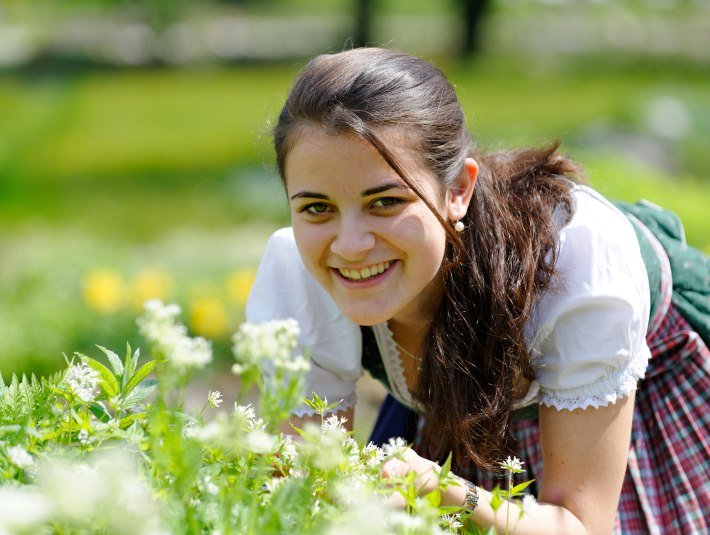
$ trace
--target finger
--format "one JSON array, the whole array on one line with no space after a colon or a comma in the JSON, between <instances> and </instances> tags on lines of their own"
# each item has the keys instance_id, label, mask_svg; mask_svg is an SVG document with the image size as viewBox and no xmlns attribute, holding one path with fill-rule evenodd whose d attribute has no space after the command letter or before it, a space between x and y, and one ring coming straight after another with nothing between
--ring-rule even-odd
<instances>
[{"instance_id":1,"label":"finger","mask_svg":"<svg viewBox=\"0 0 710 535\"><path fill-rule=\"evenodd\" d=\"M395 492L389 495L388 501L391 506L396 509L404 509L406 506L406 501L399 492Z\"/></svg>"}]
</instances>

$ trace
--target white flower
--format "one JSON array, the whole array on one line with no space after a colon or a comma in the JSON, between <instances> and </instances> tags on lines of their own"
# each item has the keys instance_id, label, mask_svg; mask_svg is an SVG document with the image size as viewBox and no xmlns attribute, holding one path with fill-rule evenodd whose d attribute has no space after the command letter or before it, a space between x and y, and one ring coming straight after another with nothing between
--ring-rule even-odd
<instances>
[{"instance_id":1,"label":"white flower","mask_svg":"<svg viewBox=\"0 0 710 535\"><path fill-rule=\"evenodd\" d=\"M211 408L215 408L219 407L222 402L222 396L221 392L217 391L210 391L208 394L208 402Z\"/></svg>"},{"instance_id":2,"label":"white flower","mask_svg":"<svg viewBox=\"0 0 710 535\"><path fill-rule=\"evenodd\" d=\"M460 520L460 515L458 512L457 514L447 515L442 515L440 523L442 527L449 529L450 531L454 531L459 529L463 527L463 523Z\"/></svg>"},{"instance_id":3,"label":"white flower","mask_svg":"<svg viewBox=\"0 0 710 535\"><path fill-rule=\"evenodd\" d=\"M333 414L323 421L322 426L323 431L326 432L331 430L340 431L345 431L344 426L347 421L346 417L339 417L335 414Z\"/></svg>"},{"instance_id":4,"label":"white flower","mask_svg":"<svg viewBox=\"0 0 710 535\"><path fill-rule=\"evenodd\" d=\"M419 530L425 527L425 521L422 517L413 515L400 511L396 511L390 517L394 524L406 532Z\"/></svg>"},{"instance_id":5,"label":"white flower","mask_svg":"<svg viewBox=\"0 0 710 535\"><path fill-rule=\"evenodd\" d=\"M0 533L32 533L31 528L46 521L50 517L52 510L52 505L48 497L42 494L30 486L15 487L11 486L1 486L0 491Z\"/></svg>"},{"instance_id":6,"label":"white flower","mask_svg":"<svg viewBox=\"0 0 710 535\"><path fill-rule=\"evenodd\" d=\"M251 404L245 406L235 403L235 416L246 419L251 420L255 418L255 411Z\"/></svg>"},{"instance_id":7,"label":"white flower","mask_svg":"<svg viewBox=\"0 0 710 535\"><path fill-rule=\"evenodd\" d=\"M113 450L88 456L86 463L76 463L64 458L51 458L40 467L39 482L41 488L51 500L55 507L59 519L75 523L82 528L89 528L99 524L104 525L107 532L139 534L158 533L160 525L159 503L153 500L149 490L141 479L135 453L118 450Z\"/></svg>"},{"instance_id":8,"label":"white flower","mask_svg":"<svg viewBox=\"0 0 710 535\"><path fill-rule=\"evenodd\" d=\"M193 438L205 444L215 444L225 436L224 423L224 418L217 418L202 426L195 425L190 427L189 438Z\"/></svg>"},{"instance_id":9,"label":"white flower","mask_svg":"<svg viewBox=\"0 0 710 535\"><path fill-rule=\"evenodd\" d=\"M278 488L284 484L287 478L283 477L273 477L269 479L264 483L264 490L269 493L274 493Z\"/></svg>"},{"instance_id":10,"label":"white flower","mask_svg":"<svg viewBox=\"0 0 710 535\"><path fill-rule=\"evenodd\" d=\"M288 463L293 462L296 458L298 454L295 443L292 438L286 437L283 442L281 449L281 457Z\"/></svg>"},{"instance_id":11,"label":"white flower","mask_svg":"<svg viewBox=\"0 0 710 535\"><path fill-rule=\"evenodd\" d=\"M500 466L505 470L514 473L519 473L523 472L523 464L524 464L521 460L516 457L512 457L508 456L506 460L500 463Z\"/></svg>"},{"instance_id":12,"label":"white flower","mask_svg":"<svg viewBox=\"0 0 710 535\"><path fill-rule=\"evenodd\" d=\"M18 445L7 448L7 452L8 456L11 462L17 466L18 468L23 469L31 467L35 464L32 456L28 453L24 447Z\"/></svg>"},{"instance_id":13,"label":"white flower","mask_svg":"<svg viewBox=\"0 0 710 535\"><path fill-rule=\"evenodd\" d=\"M176 340L173 346L165 352L169 357L169 362L175 367L180 369L195 368L201 368L212 361L212 350L211 343L205 339L201 337L192 338L185 336L182 339Z\"/></svg>"},{"instance_id":14,"label":"white flower","mask_svg":"<svg viewBox=\"0 0 710 535\"><path fill-rule=\"evenodd\" d=\"M274 436L259 430L255 430L248 432L245 438L246 448L255 453L264 454L271 452L274 448L277 441Z\"/></svg>"},{"instance_id":15,"label":"white flower","mask_svg":"<svg viewBox=\"0 0 710 535\"><path fill-rule=\"evenodd\" d=\"M373 468L380 465L386 456L385 452L380 448L373 443L374 442L370 442L362 448L362 452L361 455L365 458L365 463L368 467Z\"/></svg>"},{"instance_id":16,"label":"white flower","mask_svg":"<svg viewBox=\"0 0 710 535\"><path fill-rule=\"evenodd\" d=\"M64 381L72 393L87 404L93 402L97 394L96 390L99 382L99 373L82 361L78 364L70 366L66 371L64 377Z\"/></svg>"},{"instance_id":17,"label":"white flower","mask_svg":"<svg viewBox=\"0 0 710 535\"><path fill-rule=\"evenodd\" d=\"M182 436L189 439L191 438L195 438L195 422L193 421L189 421L183 426L182 431Z\"/></svg>"},{"instance_id":18,"label":"white flower","mask_svg":"<svg viewBox=\"0 0 710 535\"><path fill-rule=\"evenodd\" d=\"M537 516L537 512L538 504L534 496L527 494L523 498L521 504L522 514L529 517L534 518Z\"/></svg>"},{"instance_id":19,"label":"white flower","mask_svg":"<svg viewBox=\"0 0 710 535\"><path fill-rule=\"evenodd\" d=\"M400 456L408 449L406 441L400 437L390 438L387 445L386 443L383 447L383 450L386 457Z\"/></svg>"},{"instance_id":20,"label":"white flower","mask_svg":"<svg viewBox=\"0 0 710 535\"><path fill-rule=\"evenodd\" d=\"M294 357L293 352L297 345L300 332L297 321L292 319L276 320L257 324L253 323L243 323L232 337L233 345L233 353L237 363L233 366L232 371L237 374L262 365L262 361L268 360L276 367L292 372L301 372L309 370L309 365L306 359L299 355Z\"/></svg>"},{"instance_id":21,"label":"white flower","mask_svg":"<svg viewBox=\"0 0 710 535\"><path fill-rule=\"evenodd\" d=\"M90 438L88 430L84 429L81 429L77 435L77 437L79 441L82 445L86 445L90 442Z\"/></svg>"},{"instance_id":22,"label":"white flower","mask_svg":"<svg viewBox=\"0 0 710 535\"><path fill-rule=\"evenodd\" d=\"M143 315L137 319L139 331L154 348L157 352L168 358L168 362L176 369L201 368L212 360L212 350L210 342L201 337L191 338L187 335L187 328L176 321L181 309L175 304L165 305L159 300L150 300L144 304L145 311Z\"/></svg>"},{"instance_id":23,"label":"white flower","mask_svg":"<svg viewBox=\"0 0 710 535\"><path fill-rule=\"evenodd\" d=\"M263 418L253 418L253 419L249 421L248 428L250 430L254 430L263 431L266 429L267 425Z\"/></svg>"}]
</instances>

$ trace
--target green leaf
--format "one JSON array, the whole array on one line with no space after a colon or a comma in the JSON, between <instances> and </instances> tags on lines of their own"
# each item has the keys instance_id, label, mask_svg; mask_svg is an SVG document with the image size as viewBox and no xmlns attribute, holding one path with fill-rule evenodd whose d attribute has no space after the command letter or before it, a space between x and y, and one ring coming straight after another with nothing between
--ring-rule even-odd
<instances>
[{"instance_id":1,"label":"green leaf","mask_svg":"<svg viewBox=\"0 0 710 535\"><path fill-rule=\"evenodd\" d=\"M438 507L441 503L441 493L437 488L424 496L425 500L433 507Z\"/></svg>"},{"instance_id":2,"label":"green leaf","mask_svg":"<svg viewBox=\"0 0 710 535\"><path fill-rule=\"evenodd\" d=\"M124 370L123 364L116 353L102 346L98 345L97 346L107 357L115 376L120 376L123 374Z\"/></svg>"},{"instance_id":3,"label":"green leaf","mask_svg":"<svg viewBox=\"0 0 710 535\"><path fill-rule=\"evenodd\" d=\"M442 466L438 476L440 482L444 480L447 477L451 470L452 453L450 452L446 460Z\"/></svg>"},{"instance_id":4,"label":"green leaf","mask_svg":"<svg viewBox=\"0 0 710 535\"><path fill-rule=\"evenodd\" d=\"M100 386L109 399L118 395L119 391L118 383L115 376L111 372L109 369L99 362L85 355L77 353L78 356L89 366L96 371L97 371L100 377Z\"/></svg>"},{"instance_id":5,"label":"green leaf","mask_svg":"<svg viewBox=\"0 0 710 535\"><path fill-rule=\"evenodd\" d=\"M122 388L125 389L126 385L135 372L136 367L138 358L139 350L137 349L133 357L131 355L131 347L128 342L126 345L126 354L124 360L124 372L122 378Z\"/></svg>"},{"instance_id":6,"label":"green leaf","mask_svg":"<svg viewBox=\"0 0 710 535\"><path fill-rule=\"evenodd\" d=\"M494 512L498 510L503 503L503 500L501 496L502 492L499 485L495 485L497 486L491 491L492 496L490 502L491 507Z\"/></svg>"},{"instance_id":7,"label":"green leaf","mask_svg":"<svg viewBox=\"0 0 710 535\"><path fill-rule=\"evenodd\" d=\"M155 367L160 361L156 360L151 360L144 364L130 379L127 383L123 390L124 395L127 395L152 372Z\"/></svg>"},{"instance_id":8,"label":"green leaf","mask_svg":"<svg viewBox=\"0 0 710 535\"><path fill-rule=\"evenodd\" d=\"M523 490L526 488L535 481L534 478L533 480L527 481L522 483L515 486L511 489L510 494L511 497L515 497L521 495Z\"/></svg>"},{"instance_id":9,"label":"green leaf","mask_svg":"<svg viewBox=\"0 0 710 535\"><path fill-rule=\"evenodd\" d=\"M111 419L111 415L107 412L104 406L101 403L95 402L89 408L96 418L103 422L107 422Z\"/></svg>"},{"instance_id":10,"label":"green leaf","mask_svg":"<svg viewBox=\"0 0 710 535\"><path fill-rule=\"evenodd\" d=\"M143 401L155 390L157 383L155 380L146 380L138 385L123 401L122 406L125 409L129 409L137 405Z\"/></svg>"}]
</instances>

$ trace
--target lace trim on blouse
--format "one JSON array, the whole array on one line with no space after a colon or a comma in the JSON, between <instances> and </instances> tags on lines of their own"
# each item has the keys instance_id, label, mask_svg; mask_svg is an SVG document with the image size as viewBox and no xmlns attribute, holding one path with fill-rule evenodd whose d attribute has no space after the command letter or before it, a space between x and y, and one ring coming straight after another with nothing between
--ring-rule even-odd
<instances>
[{"instance_id":1,"label":"lace trim on blouse","mask_svg":"<svg viewBox=\"0 0 710 535\"><path fill-rule=\"evenodd\" d=\"M373 330L390 386L392 395L399 401L410 409L417 410L418 405L413 398L408 388L402 365L401 356L394 339L393 335L386 322L373 325Z\"/></svg>"},{"instance_id":2,"label":"lace trim on blouse","mask_svg":"<svg viewBox=\"0 0 710 535\"><path fill-rule=\"evenodd\" d=\"M547 391L541 387L538 399L539 403L560 410L569 410L605 407L616 402L621 399L630 395L636 388L638 380L644 377L648 361L651 355L646 346L644 350L640 351L631 359L626 368L600 382L568 391Z\"/></svg>"},{"instance_id":3,"label":"lace trim on blouse","mask_svg":"<svg viewBox=\"0 0 710 535\"><path fill-rule=\"evenodd\" d=\"M645 351L638 352L625 369L601 382L571 391L566 396L560 391L545 391L536 380L532 382L525 396L514 404L513 409L522 408L536 402L560 410L569 410L605 407L616 402L623 397L628 397L635 390L637 381L643 378L651 352L646 347ZM392 333L386 322L373 326L373 330L389 382L392 395L407 407L416 410L418 406L408 389L401 361L401 357Z\"/></svg>"},{"instance_id":4,"label":"lace trim on blouse","mask_svg":"<svg viewBox=\"0 0 710 535\"><path fill-rule=\"evenodd\" d=\"M357 399L356 391L341 400L337 407L327 411L323 414L330 414L347 410L355 406ZM316 412L308 406L304 405L291 412L297 417L312 416L316 414ZM331 403L335 400L327 400Z\"/></svg>"}]
</instances>

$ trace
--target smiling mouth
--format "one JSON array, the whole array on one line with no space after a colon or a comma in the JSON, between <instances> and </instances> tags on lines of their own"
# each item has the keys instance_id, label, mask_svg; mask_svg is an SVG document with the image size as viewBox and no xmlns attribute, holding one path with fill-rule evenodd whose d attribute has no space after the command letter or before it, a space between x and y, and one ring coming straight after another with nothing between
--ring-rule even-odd
<instances>
[{"instance_id":1,"label":"smiling mouth","mask_svg":"<svg viewBox=\"0 0 710 535\"><path fill-rule=\"evenodd\" d=\"M337 268L338 272L345 278L352 281L361 281L370 279L387 271L394 262L391 261L381 263L358 270L343 268Z\"/></svg>"}]
</instances>

